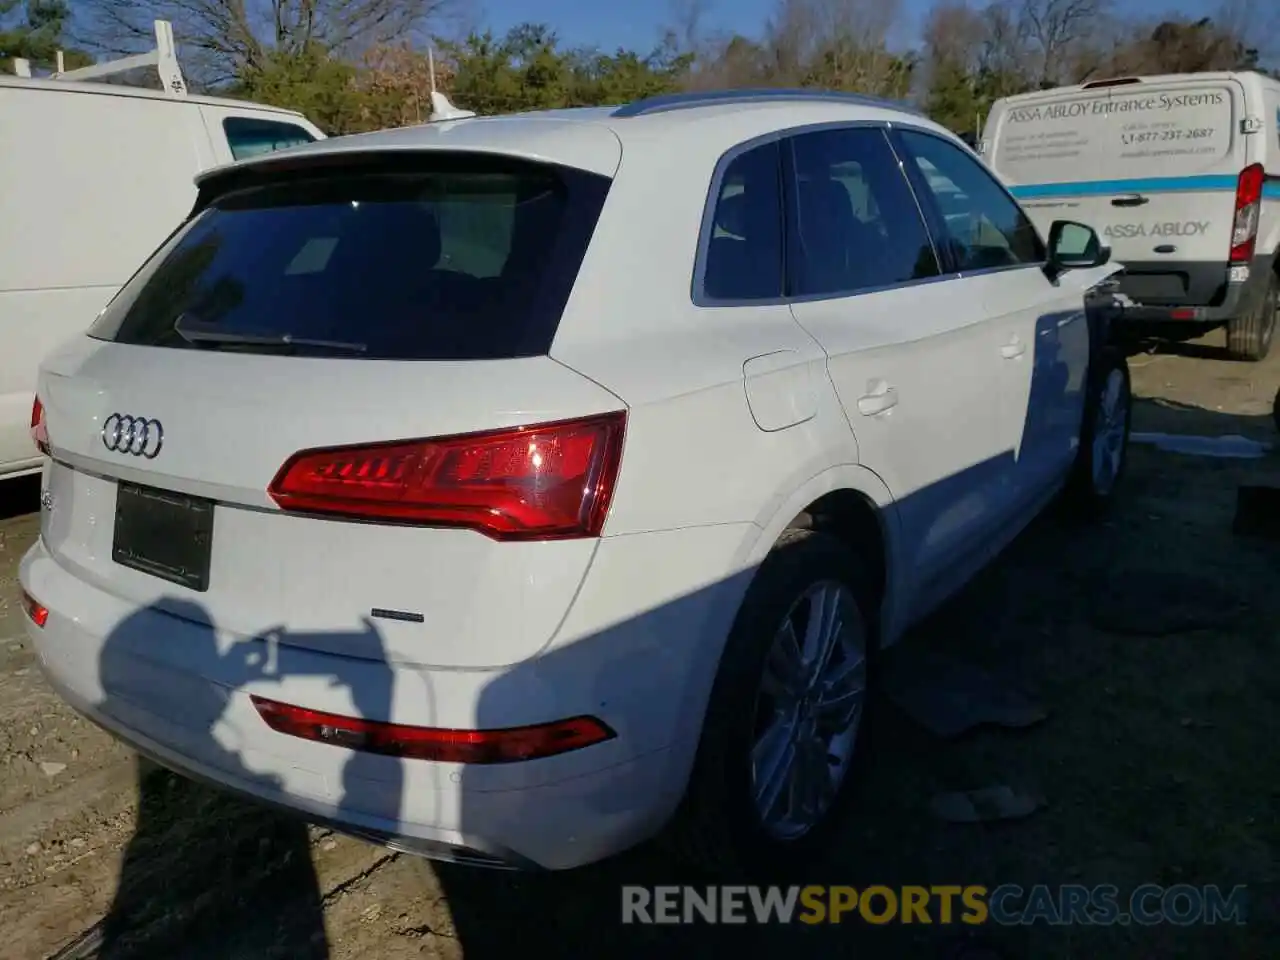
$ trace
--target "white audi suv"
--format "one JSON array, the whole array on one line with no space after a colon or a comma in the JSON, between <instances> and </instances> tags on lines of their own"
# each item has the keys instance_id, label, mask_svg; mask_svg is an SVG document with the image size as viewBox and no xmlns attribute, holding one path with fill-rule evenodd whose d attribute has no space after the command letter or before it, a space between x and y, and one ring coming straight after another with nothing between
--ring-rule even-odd
<instances>
[{"instance_id":1,"label":"white audi suv","mask_svg":"<svg viewBox=\"0 0 1280 960\"><path fill-rule=\"evenodd\" d=\"M203 173L195 209L86 330L42 363L31 433L44 454L41 537L20 564L31 638L49 681L73 707L149 757L183 773L405 851L494 867L566 869L594 861L658 835L728 877L807 858L837 824L856 771L876 654L977 572L1060 492L1089 507L1107 503L1123 470L1130 412L1127 365L1105 337L1109 254L1088 226L1060 221L1045 239L979 158L951 133L902 106L859 96L767 90L661 97L618 107L456 120L327 141Z\"/></svg>"}]
</instances>

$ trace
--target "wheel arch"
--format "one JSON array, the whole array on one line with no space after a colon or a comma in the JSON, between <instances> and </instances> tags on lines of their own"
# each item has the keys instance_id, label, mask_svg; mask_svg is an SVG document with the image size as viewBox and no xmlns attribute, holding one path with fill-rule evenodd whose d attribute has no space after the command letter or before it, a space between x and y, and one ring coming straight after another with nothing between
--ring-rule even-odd
<instances>
[{"instance_id":1,"label":"wheel arch","mask_svg":"<svg viewBox=\"0 0 1280 960\"><path fill-rule=\"evenodd\" d=\"M850 464L831 467L810 478L789 495L777 501L755 521L758 533L750 543L744 544L738 567L757 568L786 530L798 528L822 530L836 536L860 552L871 567L870 573L878 594L880 638L882 646L896 637L894 612L897 608L901 578L898 574L899 534L894 501L887 487L877 474L862 465Z\"/></svg>"}]
</instances>

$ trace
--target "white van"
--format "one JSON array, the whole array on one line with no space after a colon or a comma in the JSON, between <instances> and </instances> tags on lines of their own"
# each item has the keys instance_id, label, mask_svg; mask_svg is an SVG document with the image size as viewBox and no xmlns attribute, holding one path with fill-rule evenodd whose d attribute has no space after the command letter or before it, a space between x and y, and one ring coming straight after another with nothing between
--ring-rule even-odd
<instances>
[{"instance_id":1,"label":"white van","mask_svg":"<svg viewBox=\"0 0 1280 960\"><path fill-rule=\"evenodd\" d=\"M1043 231L1056 219L1071 219L1092 225L1126 268L1121 290L1139 305L1125 315L1137 321L1179 320L1227 326L1229 351L1239 359L1260 360L1267 354L1276 328L1280 278L1280 82L1250 71L1114 79L1024 94L995 102L988 118L980 150Z\"/></svg>"},{"instance_id":2,"label":"white van","mask_svg":"<svg viewBox=\"0 0 1280 960\"><path fill-rule=\"evenodd\" d=\"M0 478L38 471L41 461L29 438L37 366L44 355L61 342L87 328L109 300L190 211L198 196L192 179L203 170L265 152L324 138L321 131L299 114L240 101L186 95L166 24L158 24L158 52L42 79L0 76L0 311ZM156 64L168 89L157 91L85 81L135 68L143 61Z\"/></svg>"}]
</instances>

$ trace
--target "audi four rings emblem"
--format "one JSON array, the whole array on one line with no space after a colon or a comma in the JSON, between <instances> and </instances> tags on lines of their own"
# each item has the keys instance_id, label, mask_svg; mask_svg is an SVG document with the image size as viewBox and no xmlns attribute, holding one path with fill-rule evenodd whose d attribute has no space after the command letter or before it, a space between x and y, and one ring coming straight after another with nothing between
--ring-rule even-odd
<instances>
[{"instance_id":1,"label":"audi four rings emblem","mask_svg":"<svg viewBox=\"0 0 1280 960\"><path fill-rule=\"evenodd\" d=\"M161 452L164 437L162 424L158 420L113 413L104 422L101 434L102 441L107 450L153 459Z\"/></svg>"}]
</instances>

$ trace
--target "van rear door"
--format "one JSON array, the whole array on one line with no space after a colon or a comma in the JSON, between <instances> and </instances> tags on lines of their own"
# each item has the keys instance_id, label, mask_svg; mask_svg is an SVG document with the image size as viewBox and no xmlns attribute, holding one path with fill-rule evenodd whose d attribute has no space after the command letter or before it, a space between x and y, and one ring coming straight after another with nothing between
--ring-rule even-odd
<instances>
[{"instance_id":1,"label":"van rear door","mask_svg":"<svg viewBox=\"0 0 1280 960\"><path fill-rule=\"evenodd\" d=\"M1246 163L1246 139L1239 129L1245 113L1243 86L1231 78L1186 77L1124 80L1079 88L1003 112L992 138L992 162L1043 232L1055 219L1073 219L1092 225L1112 248L1114 258L1128 268L1121 287L1136 301L1154 305L1210 305L1224 296L1237 178Z\"/></svg>"}]
</instances>

